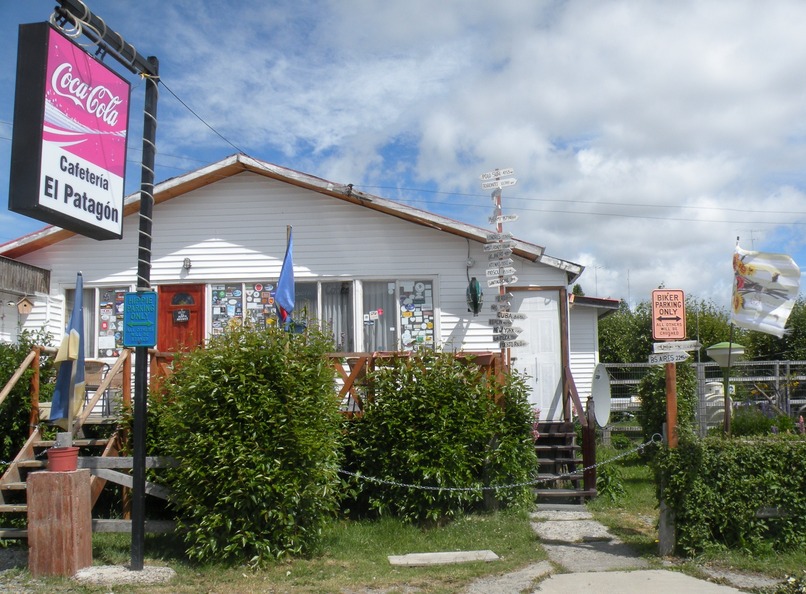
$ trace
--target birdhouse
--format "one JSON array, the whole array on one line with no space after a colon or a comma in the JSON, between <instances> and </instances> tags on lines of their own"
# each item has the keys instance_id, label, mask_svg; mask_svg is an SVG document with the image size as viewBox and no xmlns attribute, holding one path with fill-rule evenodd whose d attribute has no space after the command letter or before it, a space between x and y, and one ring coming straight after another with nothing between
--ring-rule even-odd
<instances>
[{"instance_id":1,"label":"birdhouse","mask_svg":"<svg viewBox=\"0 0 806 594\"><path fill-rule=\"evenodd\" d=\"M28 297L24 297L18 301L17 304L18 313L20 314L27 315L32 311L34 304Z\"/></svg>"}]
</instances>

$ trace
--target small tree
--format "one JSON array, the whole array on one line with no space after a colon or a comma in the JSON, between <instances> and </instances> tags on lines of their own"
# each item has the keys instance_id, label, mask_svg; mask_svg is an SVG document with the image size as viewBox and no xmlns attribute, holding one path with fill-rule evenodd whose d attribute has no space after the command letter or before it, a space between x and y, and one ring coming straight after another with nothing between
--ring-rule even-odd
<instances>
[{"instance_id":1,"label":"small tree","mask_svg":"<svg viewBox=\"0 0 806 594\"><path fill-rule=\"evenodd\" d=\"M318 546L323 526L337 510L338 467L340 456L340 416L334 392L334 373L325 355L333 347L327 336L312 326L301 334L290 334L274 326L260 331L238 327L212 339L207 346L180 357L170 381L166 382L164 395L151 397L159 449L182 463L168 474L174 507L191 557L201 561L225 560L258 564L288 555L309 553Z\"/></svg>"},{"instance_id":2,"label":"small tree","mask_svg":"<svg viewBox=\"0 0 806 594\"><path fill-rule=\"evenodd\" d=\"M650 441L655 434L662 434L663 425L666 421L666 395L665 366L654 366L650 372L641 379L638 390L641 401L641 406L637 416L641 424L644 441ZM677 364L676 369L677 384L676 388L678 408L678 426L681 433L687 430L693 429L694 425L697 402L697 386L696 373L693 366L686 364Z\"/></svg>"}]
</instances>

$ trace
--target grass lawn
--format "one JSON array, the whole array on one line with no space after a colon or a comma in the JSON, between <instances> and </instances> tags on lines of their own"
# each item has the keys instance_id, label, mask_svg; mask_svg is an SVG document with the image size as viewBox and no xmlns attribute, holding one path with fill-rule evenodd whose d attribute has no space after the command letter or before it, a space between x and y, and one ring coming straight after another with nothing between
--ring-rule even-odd
<instances>
[{"instance_id":1,"label":"grass lawn","mask_svg":"<svg viewBox=\"0 0 806 594\"><path fill-rule=\"evenodd\" d=\"M114 592L187 593L235 593L274 592L315 594L320 593L380 591L391 593L414 589L419 593L447 594L459 591L474 578L497 573L504 573L547 558L524 513L492 513L469 516L442 528L423 530L389 519L373 522L340 522L333 524L325 535L320 554L314 558L282 561L260 570L241 567L205 566L189 564L182 554L182 544L173 536L149 535L145 545L146 565L168 565L177 571L177 578L165 586L114 586ZM410 553L492 549L501 559L490 563L476 562L463 564L412 568L390 566L386 556ZM95 565L127 565L130 559L130 540L128 535L98 533L93 536L93 556ZM42 593L63 591L93 593L109 593L110 587L77 587L76 582L68 579L39 580Z\"/></svg>"}]
</instances>

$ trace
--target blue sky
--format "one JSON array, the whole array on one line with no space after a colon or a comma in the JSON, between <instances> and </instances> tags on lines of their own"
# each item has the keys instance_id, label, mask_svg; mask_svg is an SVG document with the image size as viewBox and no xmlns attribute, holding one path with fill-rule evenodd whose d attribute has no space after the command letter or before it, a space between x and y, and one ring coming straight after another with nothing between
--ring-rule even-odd
<instances>
[{"instance_id":1,"label":"blue sky","mask_svg":"<svg viewBox=\"0 0 806 594\"><path fill-rule=\"evenodd\" d=\"M506 230L546 248L548 254L587 266L581 282L586 294L643 301L661 284L727 307L732 279L731 256L737 235L743 248L787 253L806 266L806 99L800 74L806 58L806 2L615 0L580 1L466 0L341 0L323 1L89 0L89 7L143 54L158 56L163 80L158 109L157 182L193 170L240 150L255 157L484 227L491 212L490 194L481 190L479 175L497 167L514 167L518 184L504 190L504 212L521 217ZM42 227L40 222L7 211L18 24L48 20L54 0L0 1L0 244ZM136 191L140 176L143 82L109 60L133 85L126 192ZM173 94L205 120L203 124Z\"/></svg>"}]
</instances>

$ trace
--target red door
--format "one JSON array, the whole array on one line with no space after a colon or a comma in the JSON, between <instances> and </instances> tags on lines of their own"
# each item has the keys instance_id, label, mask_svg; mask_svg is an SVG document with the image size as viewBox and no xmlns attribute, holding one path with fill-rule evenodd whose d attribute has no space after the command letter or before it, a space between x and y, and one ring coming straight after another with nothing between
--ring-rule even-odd
<instances>
[{"instance_id":1,"label":"red door","mask_svg":"<svg viewBox=\"0 0 806 594\"><path fill-rule=\"evenodd\" d=\"M205 285L184 285L166 285L158 287L159 300L158 304L158 340L157 349L162 352L174 352L191 349L201 345L204 339L204 307Z\"/></svg>"}]
</instances>

